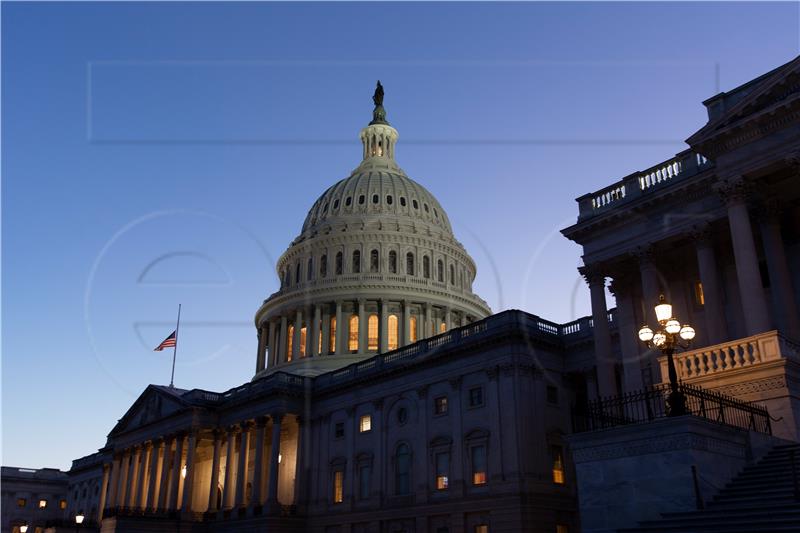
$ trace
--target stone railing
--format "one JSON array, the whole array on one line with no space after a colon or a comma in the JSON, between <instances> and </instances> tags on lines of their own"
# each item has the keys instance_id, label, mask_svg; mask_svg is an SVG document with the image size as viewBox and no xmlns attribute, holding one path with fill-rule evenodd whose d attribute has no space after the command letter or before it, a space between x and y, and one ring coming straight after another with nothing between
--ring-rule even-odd
<instances>
[{"instance_id":1,"label":"stone railing","mask_svg":"<svg viewBox=\"0 0 800 533\"><path fill-rule=\"evenodd\" d=\"M700 348L673 355L679 380L690 380L704 376L737 370L789 357L796 358L800 355L800 347L781 335L776 331L769 331L764 333L715 345ZM659 360L661 367L662 376L668 376L667 358L662 356Z\"/></svg>"},{"instance_id":2,"label":"stone railing","mask_svg":"<svg viewBox=\"0 0 800 533\"><path fill-rule=\"evenodd\" d=\"M670 159L643 171L633 173L619 181L593 193L587 194L578 198L579 208L579 221L586 219L601 213L612 207L628 202L672 181L694 175L710 167L712 163L703 156L687 149Z\"/></svg>"}]
</instances>

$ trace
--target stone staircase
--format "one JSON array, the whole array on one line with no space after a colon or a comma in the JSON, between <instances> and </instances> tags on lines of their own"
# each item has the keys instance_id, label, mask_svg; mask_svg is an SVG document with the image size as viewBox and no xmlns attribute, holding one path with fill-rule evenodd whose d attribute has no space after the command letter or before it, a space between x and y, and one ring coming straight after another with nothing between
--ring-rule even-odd
<instances>
[{"instance_id":1,"label":"stone staircase","mask_svg":"<svg viewBox=\"0 0 800 533\"><path fill-rule=\"evenodd\" d=\"M776 445L769 453L756 463L748 466L730 482L701 510L682 512L663 513L661 519L640 522L638 527L619 530L619 533L747 533L800 532L800 479L796 479L800 471L800 444ZM793 470L792 453L795 465Z\"/></svg>"}]
</instances>

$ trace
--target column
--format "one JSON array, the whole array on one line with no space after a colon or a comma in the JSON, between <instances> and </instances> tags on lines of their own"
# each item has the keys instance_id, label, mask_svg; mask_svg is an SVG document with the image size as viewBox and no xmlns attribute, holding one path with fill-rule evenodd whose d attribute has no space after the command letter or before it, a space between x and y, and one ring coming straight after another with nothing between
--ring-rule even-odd
<instances>
[{"instance_id":1,"label":"column","mask_svg":"<svg viewBox=\"0 0 800 533\"><path fill-rule=\"evenodd\" d=\"M408 300L402 300L402 331L401 346L407 346L410 342L410 313L409 304Z\"/></svg>"},{"instance_id":2,"label":"column","mask_svg":"<svg viewBox=\"0 0 800 533\"><path fill-rule=\"evenodd\" d=\"M157 493L158 487L158 478L159 458L164 449L164 442L163 438L159 438L154 441L151 449L149 483L146 500L142 505L154 511L157 509L158 505Z\"/></svg>"},{"instance_id":3,"label":"column","mask_svg":"<svg viewBox=\"0 0 800 533\"><path fill-rule=\"evenodd\" d=\"M129 458L127 478L125 482L125 496L123 500L123 506L128 507L132 507L134 498L135 488L135 481L137 460L140 452L138 444L133 447Z\"/></svg>"},{"instance_id":4,"label":"column","mask_svg":"<svg viewBox=\"0 0 800 533\"><path fill-rule=\"evenodd\" d=\"M189 435L188 440L188 446L186 454L186 476L184 480L181 509L184 514L192 511L193 484L195 472L195 459L196 449L199 443L198 430L192 430Z\"/></svg>"},{"instance_id":5,"label":"column","mask_svg":"<svg viewBox=\"0 0 800 533\"><path fill-rule=\"evenodd\" d=\"M177 446L176 437L173 436L169 441L164 443L164 452L161 459L161 473L158 494L158 503L157 508L160 510L166 510L169 504L168 498L169 488L169 475L171 463L170 460L173 454L173 445Z\"/></svg>"},{"instance_id":6,"label":"column","mask_svg":"<svg viewBox=\"0 0 800 533\"><path fill-rule=\"evenodd\" d=\"M462 457L464 434L462 424L462 378L460 377L450 379L451 393L448 397L448 404L452 404L452 410L448 416L452 416L452 441L454 444L452 450L451 466L452 482L448 490L453 492L451 492L453 498L459 498L463 496L465 485L465 479L468 475L465 476L464 465L464 461Z\"/></svg>"},{"instance_id":7,"label":"column","mask_svg":"<svg viewBox=\"0 0 800 533\"><path fill-rule=\"evenodd\" d=\"M658 303L661 292L658 273L651 248L639 252L638 256L642 288L643 304L645 316L645 321L651 328L655 328L658 324L654 309Z\"/></svg>"},{"instance_id":8,"label":"column","mask_svg":"<svg viewBox=\"0 0 800 533\"><path fill-rule=\"evenodd\" d=\"M106 502L106 508L112 508L117 506L117 493L119 484L122 456L121 454L114 454L110 484L110 488L109 495Z\"/></svg>"},{"instance_id":9,"label":"column","mask_svg":"<svg viewBox=\"0 0 800 533\"><path fill-rule=\"evenodd\" d=\"M449 307L445 307L444 310L445 323L445 327L446 331L450 331L452 327L451 311Z\"/></svg>"},{"instance_id":10,"label":"column","mask_svg":"<svg viewBox=\"0 0 800 533\"><path fill-rule=\"evenodd\" d=\"M611 340L607 316L607 310L605 296L605 275L595 268L589 267L584 267L582 272L588 282L590 290L593 324L594 351L598 385L598 394L602 397L617 395L614 371L614 362L611 351Z\"/></svg>"},{"instance_id":11,"label":"column","mask_svg":"<svg viewBox=\"0 0 800 533\"><path fill-rule=\"evenodd\" d=\"M388 351L388 302L383 299L379 299L379 352L384 353Z\"/></svg>"},{"instance_id":12,"label":"column","mask_svg":"<svg viewBox=\"0 0 800 533\"><path fill-rule=\"evenodd\" d=\"M726 181L720 189L721 194L727 205L728 218L731 234L738 281L747 335L753 335L772 329L764 295L747 203L749 192L743 178L739 177L734 179Z\"/></svg>"},{"instance_id":13,"label":"column","mask_svg":"<svg viewBox=\"0 0 800 533\"><path fill-rule=\"evenodd\" d=\"M281 422L284 414L270 414L272 421L272 430L271 445L270 464L268 484L268 492L267 497L268 505L274 509L279 505L277 494L278 489L279 471L280 440L281 432Z\"/></svg>"},{"instance_id":14,"label":"column","mask_svg":"<svg viewBox=\"0 0 800 533\"><path fill-rule=\"evenodd\" d=\"M183 449L185 436L183 434L179 434L176 438L176 448L173 459L171 478L171 484L168 509L177 511L179 503L178 494L179 493L181 474Z\"/></svg>"},{"instance_id":15,"label":"column","mask_svg":"<svg viewBox=\"0 0 800 533\"><path fill-rule=\"evenodd\" d=\"M218 429L214 429L212 433L213 437L213 452L208 501L207 512L212 512L217 510L217 494L219 479L219 473L221 449L221 440L222 432Z\"/></svg>"},{"instance_id":16,"label":"column","mask_svg":"<svg viewBox=\"0 0 800 533\"><path fill-rule=\"evenodd\" d=\"M300 345L302 321L302 312L299 308L295 313L294 333L292 343L292 360L295 361L299 359L300 355Z\"/></svg>"},{"instance_id":17,"label":"column","mask_svg":"<svg viewBox=\"0 0 800 533\"><path fill-rule=\"evenodd\" d=\"M281 316L280 323L280 332L279 353L276 354L278 364L287 360L287 333L288 323L285 315Z\"/></svg>"},{"instance_id":18,"label":"column","mask_svg":"<svg viewBox=\"0 0 800 533\"><path fill-rule=\"evenodd\" d=\"M270 367L275 365L277 362L276 357L278 353L277 347L277 343L276 332L277 328L275 322L271 319L268 324L269 337L268 338L268 348L269 360L268 364Z\"/></svg>"},{"instance_id":19,"label":"column","mask_svg":"<svg viewBox=\"0 0 800 533\"><path fill-rule=\"evenodd\" d=\"M423 335L418 338L427 338L431 336L432 320L432 309L430 303L425 303L424 312L424 331Z\"/></svg>"},{"instance_id":20,"label":"column","mask_svg":"<svg viewBox=\"0 0 800 533\"><path fill-rule=\"evenodd\" d=\"M313 357L325 352L320 350L321 316L321 309L319 305L313 305L313 316L312 323L308 329L310 335L310 339L307 339L307 353ZM324 350L324 344L321 349Z\"/></svg>"},{"instance_id":21,"label":"column","mask_svg":"<svg viewBox=\"0 0 800 533\"><path fill-rule=\"evenodd\" d=\"M249 435L252 425L251 421L241 422L241 430L237 479L235 503L235 507L239 507L245 505L246 489L248 465L248 459Z\"/></svg>"},{"instance_id":22,"label":"column","mask_svg":"<svg viewBox=\"0 0 800 533\"><path fill-rule=\"evenodd\" d=\"M147 444L143 444L141 448L137 479L137 489L135 495L134 507L144 509L147 495L146 470L147 462L148 457L152 448L152 443Z\"/></svg>"},{"instance_id":23,"label":"column","mask_svg":"<svg viewBox=\"0 0 800 533\"><path fill-rule=\"evenodd\" d=\"M786 257L784 244L781 233L779 216L780 212L778 205L773 202L766 206L762 213L760 228L770 281L770 289L776 326L779 330L794 339L800 339L800 320L794 295L795 294L791 275Z\"/></svg>"},{"instance_id":24,"label":"column","mask_svg":"<svg viewBox=\"0 0 800 533\"><path fill-rule=\"evenodd\" d=\"M98 523L102 520L103 516L103 512L105 508L106 504L107 494L109 483L111 473L112 463L104 463L103 468L103 476L101 485L100 496L98 507Z\"/></svg>"},{"instance_id":25,"label":"column","mask_svg":"<svg viewBox=\"0 0 800 533\"><path fill-rule=\"evenodd\" d=\"M224 509L230 509L233 505L234 489L233 484L234 480L233 473L235 465L234 460L235 453L236 425L228 426L227 432L226 451L226 467L223 490L223 500L222 505Z\"/></svg>"},{"instance_id":26,"label":"column","mask_svg":"<svg viewBox=\"0 0 800 533\"><path fill-rule=\"evenodd\" d=\"M616 276L610 287L616 299L619 342L622 355L624 392L631 392L641 390L643 386L640 347L638 336L639 325L636 320L633 294L634 284L630 276Z\"/></svg>"},{"instance_id":27,"label":"column","mask_svg":"<svg viewBox=\"0 0 800 533\"><path fill-rule=\"evenodd\" d=\"M363 299L359 299L357 305L359 325L358 339L358 353L367 353L368 328L365 305L366 301Z\"/></svg>"},{"instance_id":28,"label":"column","mask_svg":"<svg viewBox=\"0 0 800 533\"><path fill-rule=\"evenodd\" d=\"M252 498L250 504L254 506L262 504L263 465L264 440L265 426L267 421L266 417L258 417L255 422L256 431L255 444L254 475L252 485Z\"/></svg>"},{"instance_id":29,"label":"column","mask_svg":"<svg viewBox=\"0 0 800 533\"><path fill-rule=\"evenodd\" d=\"M307 500L307 485L309 481L309 472L311 460L311 443L310 439L311 421L299 416L295 417L298 428L298 439L296 449L296 458L294 496L294 505L304 505Z\"/></svg>"},{"instance_id":30,"label":"column","mask_svg":"<svg viewBox=\"0 0 800 533\"><path fill-rule=\"evenodd\" d=\"M257 330L257 356L256 373L264 370L266 363L266 348L267 336L262 325Z\"/></svg>"},{"instance_id":31,"label":"column","mask_svg":"<svg viewBox=\"0 0 800 533\"><path fill-rule=\"evenodd\" d=\"M336 301L335 306L336 327L335 330L335 351L336 355L344 353L343 348L345 346L343 338L343 333L344 329L342 319L342 301Z\"/></svg>"},{"instance_id":32,"label":"column","mask_svg":"<svg viewBox=\"0 0 800 533\"><path fill-rule=\"evenodd\" d=\"M711 233L709 227L703 227L696 230L693 236L695 241L698 269L703 290L704 304L704 314L706 329L706 338L709 345L717 344L728 340L727 323L722 298L722 290Z\"/></svg>"}]
</instances>

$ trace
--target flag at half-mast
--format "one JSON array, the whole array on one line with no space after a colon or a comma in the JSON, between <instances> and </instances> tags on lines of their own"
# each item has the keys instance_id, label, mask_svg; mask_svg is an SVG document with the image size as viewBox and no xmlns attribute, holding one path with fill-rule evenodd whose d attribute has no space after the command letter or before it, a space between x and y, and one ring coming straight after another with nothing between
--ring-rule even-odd
<instances>
[{"instance_id":1,"label":"flag at half-mast","mask_svg":"<svg viewBox=\"0 0 800 533\"><path fill-rule=\"evenodd\" d=\"M170 335L155 348L154 351L161 351L166 348L171 347L176 347L176 331L173 331Z\"/></svg>"}]
</instances>

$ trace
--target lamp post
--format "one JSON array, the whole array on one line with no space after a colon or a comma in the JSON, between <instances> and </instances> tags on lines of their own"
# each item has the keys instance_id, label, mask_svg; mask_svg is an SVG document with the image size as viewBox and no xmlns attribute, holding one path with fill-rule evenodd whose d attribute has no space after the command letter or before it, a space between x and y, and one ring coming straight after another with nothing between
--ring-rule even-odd
<instances>
[{"instance_id":1,"label":"lamp post","mask_svg":"<svg viewBox=\"0 0 800 533\"><path fill-rule=\"evenodd\" d=\"M649 347L656 348L667 356L670 391L667 402L669 409L668 416L679 416L687 414L686 399L683 393L679 390L677 374L673 356L676 348L688 348L690 342L695 336L695 331L693 327L687 324L681 324L672 314L672 305L666 302L664 295L660 295L659 302L655 307L656 316L660 326L655 332L647 325L642 326L638 333L639 339Z\"/></svg>"},{"instance_id":2,"label":"lamp post","mask_svg":"<svg viewBox=\"0 0 800 533\"><path fill-rule=\"evenodd\" d=\"M80 512L75 515L76 531L77 533L80 529L81 525L83 522L85 517L83 513L81 512Z\"/></svg>"}]
</instances>

